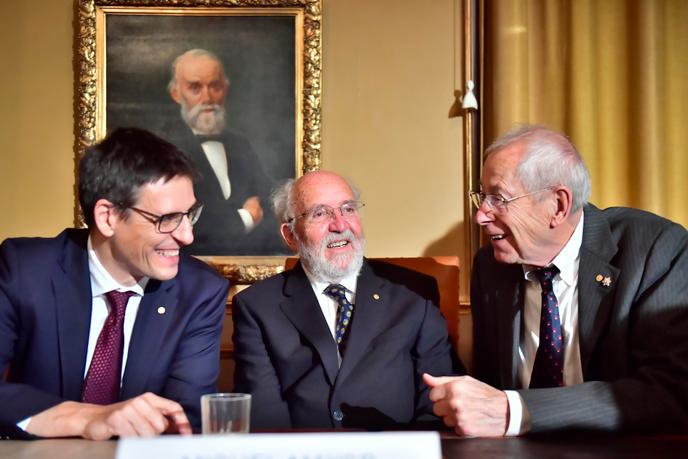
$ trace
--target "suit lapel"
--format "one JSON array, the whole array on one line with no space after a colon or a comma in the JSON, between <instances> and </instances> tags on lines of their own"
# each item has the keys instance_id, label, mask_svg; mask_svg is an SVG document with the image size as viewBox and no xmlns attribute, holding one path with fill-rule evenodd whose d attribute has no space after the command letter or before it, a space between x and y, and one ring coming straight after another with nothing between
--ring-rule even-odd
<instances>
[{"instance_id":1,"label":"suit lapel","mask_svg":"<svg viewBox=\"0 0 688 459\"><path fill-rule=\"evenodd\" d=\"M501 371L499 376L502 387L508 388L517 387L518 353L513 350L518 350L520 345L521 321L524 296L523 291L523 273L521 265L497 265L497 269L503 270L500 276L496 276L498 284L495 301L499 309L496 316L498 330L497 337L498 341L497 345L500 358L499 367Z\"/></svg>"},{"instance_id":2,"label":"suit lapel","mask_svg":"<svg viewBox=\"0 0 688 459\"><path fill-rule=\"evenodd\" d=\"M174 123L174 128L170 128L168 132L176 132L176 135L171 136L170 140L184 152L193 162L202 179L194 182L197 197L200 199L199 194L204 200L208 200L208 196L213 196L215 200L224 201L220 184L199 140L189 127L180 119ZM208 201L203 204L209 205Z\"/></svg>"},{"instance_id":3,"label":"suit lapel","mask_svg":"<svg viewBox=\"0 0 688 459\"><path fill-rule=\"evenodd\" d=\"M589 204L585 208L583 239L580 255L578 286L579 322L579 333L582 371L585 377L591 354L608 319L611 309L616 283L619 277L620 270L609 263L611 259L617 252L618 248L612 237L609 227L601 212L595 207ZM603 279L608 277L611 282L608 287L597 279L601 275Z\"/></svg>"},{"instance_id":4,"label":"suit lapel","mask_svg":"<svg viewBox=\"0 0 688 459\"><path fill-rule=\"evenodd\" d=\"M316 297L299 261L295 268L288 272L284 290L286 298L280 305L282 311L304 338L310 342L319 354L330 385L334 384L338 371L337 347L321 311Z\"/></svg>"},{"instance_id":5,"label":"suit lapel","mask_svg":"<svg viewBox=\"0 0 688 459\"><path fill-rule=\"evenodd\" d=\"M155 365L159 349L164 345L163 340L176 315L175 313L178 306L178 287L176 279L162 282L151 279L148 284L138 310L129 346L129 350L122 384L121 399L125 400L145 392L146 384L149 376ZM165 314L157 313L160 306L165 308Z\"/></svg>"},{"instance_id":6,"label":"suit lapel","mask_svg":"<svg viewBox=\"0 0 688 459\"><path fill-rule=\"evenodd\" d=\"M372 339L380 333L380 324L390 309L388 301L391 296L390 292L391 284L384 279L376 275L365 260L360 274L357 280L353 320L348 334L345 353L340 370L342 380L350 372L367 352Z\"/></svg>"},{"instance_id":7,"label":"suit lapel","mask_svg":"<svg viewBox=\"0 0 688 459\"><path fill-rule=\"evenodd\" d=\"M215 173L205 153L201 144L194 138L194 144L190 145L189 150L193 152L192 158L199 172L203 178L202 182L202 186L206 188L212 196L218 196L220 200L224 200L222 189ZM229 158L227 156L227 162L229 162Z\"/></svg>"},{"instance_id":8,"label":"suit lapel","mask_svg":"<svg viewBox=\"0 0 688 459\"><path fill-rule=\"evenodd\" d=\"M82 388L90 326L92 303L92 299L86 242L87 238L87 231L76 233L76 237L67 236L60 267L55 273L52 280L56 307L60 362L62 371L62 396L67 399L80 400Z\"/></svg>"}]
</instances>

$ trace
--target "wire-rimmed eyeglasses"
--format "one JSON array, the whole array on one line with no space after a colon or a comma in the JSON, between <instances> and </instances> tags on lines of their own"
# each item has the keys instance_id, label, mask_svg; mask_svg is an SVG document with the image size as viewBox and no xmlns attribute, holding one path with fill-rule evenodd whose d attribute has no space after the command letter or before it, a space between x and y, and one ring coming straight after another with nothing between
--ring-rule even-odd
<instances>
[{"instance_id":1,"label":"wire-rimmed eyeglasses","mask_svg":"<svg viewBox=\"0 0 688 459\"><path fill-rule=\"evenodd\" d=\"M202 203L196 203L186 212L176 212L163 215L159 215L131 206L125 207L138 213L156 226L156 230L158 233L167 234L174 232L181 224L184 217L188 217L191 225L194 225L200 217L203 207Z\"/></svg>"},{"instance_id":2,"label":"wire-rimmed eyeglasses","mask_svg":"<svg viewBox=\"0 0 688 459\"><path fill-rule=\"evenodd\" d=\"M510 198L506 198L500 194L487 194L481 191L470 191L469 196L476 209L480 209L484 201L487 204L489 209L502 212L507 209L508 204L518 199L536 194L551 189L551 186L531 192L515 196Z\"/></svg>"},{"instance_id":3,"label":"wire-rimmed eyeglasses","mask_svg":"<svg viewBox=\"0 0 688 459\"><path fill-rule=\"evenodd\" d=\"M303 218L306 223L321 223L336 219L336 211L339 211L340 215L345 219L351 219L358 215L358 210L366 205L361 201L346 201L338 207L334 208L327 205L319 205L312 208L303 213L289 219L288 222L290 223L296 219Z\"/></svg>"}]
</instances>

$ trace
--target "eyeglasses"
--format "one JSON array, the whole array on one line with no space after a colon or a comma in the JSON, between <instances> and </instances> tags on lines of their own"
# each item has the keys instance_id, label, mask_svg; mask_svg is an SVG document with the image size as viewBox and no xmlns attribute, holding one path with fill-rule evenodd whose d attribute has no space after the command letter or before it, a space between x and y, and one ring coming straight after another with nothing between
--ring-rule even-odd
<instances>
[{"instance_id":1,"label":"eyeglasses","mask_svg":"<svg viewBox=\"0 0 688 459\"><path fill-rule=\"evenodd\" d=\"M469 192L469 196L476 209L480 209L484 201L491 210L495 210L501 212L505 211L510 203L518 199L529 196L551 189L553 187L547 187L535 191L509 198L505 198L500 194L487 194L481 191L480 192L474 191Z\"/></svg>"},{"instance_id":2,"label":"eyeglasses","mask_svg":"<svg viewBox=\"0 0 688 459\"><path fill-rule=\"evenodd\" d=\"M338 210L344 219L351 219L358 215L358 210L366 205L360 201L347 201L335 208L325 205L318 205L301 214L291 218L287 221L290 223L296 219L303 218L307 224L311 224L324 223L336 218L336 211Z\"/></svg>"},{"instance_id":3,"label":"eyeglasses","mask_svg":"<svg viewBox=\"0 0 688 459\"><path fill-rule=\"evenodd\" d=\"M198 220L201 214L203 207L202 203L197 203L186 212L176 212L163 215L157 215L132 206L126 208L133 210L145 218L152 223L156 225L156 230L158 233L167 234L174 232L181 224L184 217L188 217L191 225L194 225Z\"/></svg>"}]
</instances>

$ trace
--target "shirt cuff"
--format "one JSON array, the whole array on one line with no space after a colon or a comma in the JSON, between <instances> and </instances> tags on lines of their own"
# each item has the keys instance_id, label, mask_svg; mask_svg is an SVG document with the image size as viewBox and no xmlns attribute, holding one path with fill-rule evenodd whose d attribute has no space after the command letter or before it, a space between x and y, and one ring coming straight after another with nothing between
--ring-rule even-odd
<instances>
[{"instance_id":1,"label":"shirt cuff","mask_svg":"<svg viewBox=\"0 0 688 459\"><path fill-rule=\"evenodd\" d=\"M254 221L249 211L245 209L242 208L237 210L243 223L245 228L245 232L248 233L252 231L254 229L255 225Z\"/></svg>"},{"instance_id":2,"label":"shirt cuff","mask_svg":"<svg viewBox=\"0 0 688 459\"><path fill-rule=\"evenodd\" d=\"M507 430L504 436L517 436L527 433L530 429L530 418L529 413L521 396L516 391L506 390L505 392L508 402L510 415Z\"/></svg>"},{"instance_id":3,"label":"shirt cuff","mask_svg":"<svg viewBox=\"0 0 688 459\"><path fill-rule=\"evenodd\" d=\"M18 428L19 428L24 431L26 431L26 428L32 419L32 417L28 417L21 421L16 424Z\"/></svg>"}]
</instances>

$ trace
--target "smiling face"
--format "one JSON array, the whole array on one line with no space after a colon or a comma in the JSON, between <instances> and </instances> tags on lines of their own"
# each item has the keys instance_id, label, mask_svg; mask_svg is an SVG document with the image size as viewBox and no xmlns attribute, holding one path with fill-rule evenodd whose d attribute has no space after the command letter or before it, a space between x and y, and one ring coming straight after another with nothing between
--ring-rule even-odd
<instances>
[{"instance_id":1,"label":"smiling face","mask_svg":"<svg viewBox=\"0 0 688 459\"><path fill-rule=\"evenodd\" d=\"M157 232L157 225L138 213L129 210L121 211L102 198L96 205L96 222L101 236L94 238L94 247L100 261L113 278L123 285L131 285L144 277L161 280L168 280L176 277L179 261L179 249L193 242L192 228L188 218L184 217L179 227L173 233L163 234ZM196 202L191 179L184 176L177 176L165 182L164 178L144 185L139 189L138 198L133 207L158 215L188 211Z\"/></svg>"},{"instance_id":2,"label":"smiling face","mask_svg":"<svg viewBox=\"0 0 688 459\"><path fill-rule=\"evenodd\" d=\"M298 216L318 206L328 206L335 209L334 216L322 222L313 222L306 218L300 217L295 220L292 233L288 223L281 226L282 234L290 248L299 254L306 269L320 280L331 282L339 282L342 278L359 270L362 263L365 240L360 217L357 212L345 218L338 209L345 202L355 200L354 193L345 180L336 174L322 171L306 174L295 183L292 195L292 206L293 214Z\"/></svg>"},{"instance_id":3,"label":"smiling face","mask_svg":"<svg viewBox=\"0 0 688 459\"><path fill-rule=\"evenodd\" d=\"M552 219L557 210L557 204L554 191L547 190L537 194L511 201L504 210L490 209L485 201L476 214L476 219L490 239L496 261L504 263L519 263L545 267L556 255L562 246L557 234L553 232ZM523 143L514 143L489 155L484 165L481 181L482 190L487 194L499 194L507 199L527 193L516 174L516 170L522 159L525 147Z\"/></svg>"}]
</instances>

